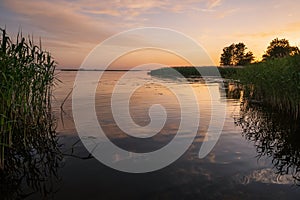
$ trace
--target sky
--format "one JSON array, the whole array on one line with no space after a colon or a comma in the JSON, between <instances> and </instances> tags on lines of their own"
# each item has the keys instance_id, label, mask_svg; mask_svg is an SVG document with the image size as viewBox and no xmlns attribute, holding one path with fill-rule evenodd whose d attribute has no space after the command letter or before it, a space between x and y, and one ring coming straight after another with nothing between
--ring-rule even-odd
<instances>
[{"instance_id":1,"label":"sky","mask_svg":"<svg viewBox=\"0 0 300 200\"><path fill-rule=\"evenodd\" d=\"M129 29L147 27L157 27L166 28L181 32L199 43L209 55L215 65L219 65L219 60L223 48L233 43L244 42L249 50L253 52L256 59L260 60L271 40L277 38L287 38L292 46L300 46L300 1L288 0L254 0L250 1L242 0L152 0L145 1L131 0L15 0L0 0L0 28L6 27L8 33L14 38L17 34L18 30L22 30L24 35L29 34L37 38L41 37L43 48L50 52L57 61L59 67L70 68L78 68L92 49L109 37ZM125 68L132 65L142 64L150 60L143 61L141 54L118 61L118 68ZM181 65L185 63L167 54L161 54L157 62L163 62L169 65ZM147 50L148 56L152 54L158 54ZM196 63L201 66L207 63ZM139 57L138 62L132 61Z\"/></svg>"}]
</instances>

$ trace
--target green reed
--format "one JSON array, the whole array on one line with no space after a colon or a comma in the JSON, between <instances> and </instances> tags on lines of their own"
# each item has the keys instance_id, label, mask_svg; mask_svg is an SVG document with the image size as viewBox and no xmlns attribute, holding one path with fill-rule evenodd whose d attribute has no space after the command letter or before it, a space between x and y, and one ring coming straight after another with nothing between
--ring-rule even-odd
<instances>
[{"instance_id":1,"label":"green reed","mask_svg":"<svg viewBox=\"0 0 300 200\"><path fill-rule=\"evenodd\" d=\"M239 82L243 85L245 97L249 99L256 100L262 102L263 104L281 112L289 114L290 116L298 118L300 114L300 55L293 56L279 59L270 60L268 61L250 65L241 70L237 71L234 78L239 80Z\"/></svg>"},{"instance_id":2,"label":"green reed","mask_svg":"<svg viewBox=\"0 0 300 200\"><path fill-rule=\"evenodd\" d=\"M24 37L19 33L14 43L6 34L6 30L0 29L3 33L0 42L0 102L0 170L8 170L5 164L11 162L9 155L15 157L23 157L24 151L28 151L28 155L33 154L37 154L42 151L44 151L43 146L36 138L41 136L54 137L55 129L51 112L51 97L52 87L54 83L54 72L56 63L48 52L42 50L41 44L38 46L33 43L33 39Z\"/></svg>"}]
</instances>

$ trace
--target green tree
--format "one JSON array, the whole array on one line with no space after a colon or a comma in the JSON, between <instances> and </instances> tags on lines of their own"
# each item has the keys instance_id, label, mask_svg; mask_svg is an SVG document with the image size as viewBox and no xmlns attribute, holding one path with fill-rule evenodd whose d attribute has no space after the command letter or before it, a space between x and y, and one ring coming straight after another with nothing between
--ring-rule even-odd
<instances>
[{"instance_id":1,"label":"green tree","mask_svg":"<svg viewBox=\"0 0 300 200\"><path fill-rule=\"evenodd\" d=\"M220 58L220 65L224 66L227 65L231 66L235 66L242 65L240 66L246 65L251 63L254 59L253 53L250 51L246 53L247 48L245 44L243 43L242 43L234 44L234 43L229 46L224 48Z\"/></svg>"},{"instance_id":2,"label":"green tree","mask_svg":"<svg viewBox=\"0 0 300 200\"><path fill-rule=\"evenodd\" d=\"M298 47L290 46L289 41L285 39L280 39L276 38L270 42L270 44L267 48L267 50L265 54L263 55L263 59L264 61L270 59L280 58L285 57L290 55L292 56L298 54L299 54L299 49Z\"/></svg>"}]
</instances>

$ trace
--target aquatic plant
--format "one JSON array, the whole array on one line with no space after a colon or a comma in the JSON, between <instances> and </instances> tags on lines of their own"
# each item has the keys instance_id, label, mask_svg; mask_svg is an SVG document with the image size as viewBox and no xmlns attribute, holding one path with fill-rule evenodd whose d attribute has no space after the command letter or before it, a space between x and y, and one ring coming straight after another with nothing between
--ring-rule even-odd
<instances>
[{"instance_id":1,"label":"aquatic plant","mask_svg":"<svg viewBox=\"0 0 300 200\"><path fill-rule=\"evenodd\" d=\"M259 101L265 105L270 107L281 112L291 114L289 115L295 118L298 118L300 114L300 56L298 55L283 58L271 60L264 62L253 64L244 68L243 70L239 70L234 76L234 79L238 79L239 83L243 85L244 93L244 97L252 100Z\"/></svg>"},{"instance_id":2,"label":"aquatic plant","mask_svg":"<svg viewBox=\"0 0 300 200\"><path fill-rule=\"evenodd\" d=\"M171 69L174 69L182 75L182 76L187 77L201 77L202 75L209 76L216 76L216 72L215 67L205 66L207 67L198 67L186 66L182 66L180 67L171 67L162 68L150 71L150 74L153 76L172 77L178 75ZM223 78L230 78L234 76L241 68L237 67L219 67L217 68L220 74ZM202 74L198 73L200 71Z\"/></svg>"},{"instance_id":3,"label":"aquatic plant","mask_svg":"<svg viewBox=\"0 0 300 200\"><path fill-rule=\"evenodd\" d=\"M5 29L1 29L2 35L0 42L0 164L1 186L8 187L6 183L22 184L14 181L26 176L25 174L29 174L27 182L31 184L34 188L38 188L36 183L31 182L36 179L41 181L43 173L52 174L53 172L52 167L57 165L59 150L57 145L55 129L55 121L52 114L51 108L52 88L55 79L54 72L56 64L49 52L43 51L41 45L41 41L39 46L35 45L32 38L25 39L20 32L17 36L15 43L8 37Z\"/></svg>"}]
</instances>

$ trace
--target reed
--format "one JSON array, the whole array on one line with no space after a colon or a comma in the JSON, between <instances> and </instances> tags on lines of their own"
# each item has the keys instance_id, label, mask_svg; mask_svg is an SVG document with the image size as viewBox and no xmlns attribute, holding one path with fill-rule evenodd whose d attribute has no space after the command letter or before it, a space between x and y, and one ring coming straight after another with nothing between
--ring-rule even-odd
<instances>
[{"instance_id":1,"label":"reed","mask_svg":"<svg viewBox=\"0 0 300 200\"><path fill-rule=\"evenodd\" d=\"M201 77L202 75L207 76L216 76L216 67L212 67L208 66L204 67L180 66L182 67L174 67L168 68L170 67L162 68L150 71L151 76L171 77L177 76L177 72L176 74L172 69L174 69L182 75L182 76L187 77ZM223 78L230 78L234 76L241 68L237 67L219 67L217 68L220 74Z\"/></svg>"},{"instance_id":2,"label":"reed","mask_svg":"<svg viewBox=\"0 0 300 200\"><path fill-rule=\"evenodd\" d=\"M243 86L244 92L244 96L249 99L258 101L262 102L265 106L269 106L275 110L288 114L294 118L299 118L300 114L300 55L297 55L284 58L271 60L264 62L253 64L244 68L243 70L239 70L235 75L235 79L238 79Z\"/></svg>"},{"instance_id":3,"label":"reed","mask_svg":"<svg viewBox=\"0 0 300 200\"><path fill-rule=\"evenodd\" d=\"M0 103L0 170L9 170L7 166L17 157L25 162L26 151L28 155L38 154L45 150L43 145L39 143L43 140L37 139L42 136L46 138L53 138L55 134L55 126L51 111L51 97L52 87L54 83L54 72L56 63L48 52L42 50L41 41L38 47L30 37L26 38L19 33L14 43L8 36L5 29L0 29L2 33L0 44Z\"/></svg>"},{"instance_id":4,"label":"reed","mask_svg":"<svg viewBox=\"0 0 300 200\"><path fill-rule=\"evenodd\" d=\"M252 64L244 67L219 67L218 69L222 77L228 82L237 84L237 88L243 90L244 97L253 102L261 102L265 106L289 115L294 118L300 118L300 55L295 55L293 56L285 57ZM202 77L196 67L172 67L174 69L185 77ZM171 71L170 68L160 68L162 69L153 70L149 73L154 76L165 77L173 77L177 75ZM201 72L209 76L214 74L213 67L201 67Z\"/></svg>"}]
</instances>

